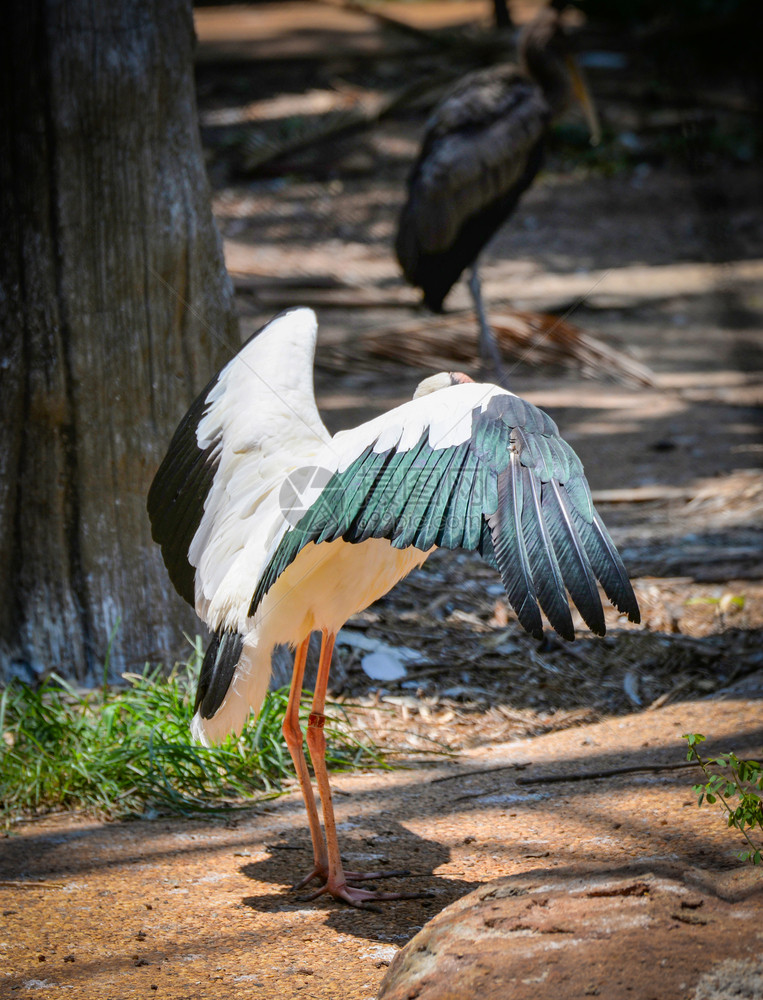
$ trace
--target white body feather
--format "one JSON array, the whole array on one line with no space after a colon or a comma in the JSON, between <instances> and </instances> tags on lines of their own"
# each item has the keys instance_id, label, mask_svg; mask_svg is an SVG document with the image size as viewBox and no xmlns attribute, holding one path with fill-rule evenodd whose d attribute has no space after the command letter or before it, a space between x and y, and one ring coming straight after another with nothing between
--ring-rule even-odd
<instances>
[{"instance_id":1,"label":"white body feather","mask_svg":"<svg viewBox=\"0 0 763 1000\"><path fill-rule=\"evenodd\" d=\"M193 736L207 745L241 729L250 711L258 712L268 687L272 648L278 643L299 644L312 630L338 631L348 618L388 592L403 576L424 562L429 553L415 548L396 549L385 539L371 539L358 544L337 541L306 545L269 590L252 618L247 614L256 586L290 524L282 505L281 490L289 475L300 468L313 467L342 472L370 445L379 453L396 446L401 452L414 446L428 427L430 447L440 449L455 446L471 437L473 409L485 407L491 397L506 390L474 383L459 384L413 400L355 428L330 436L318 413L313 390L313 361L317 331L314 312L300 308L276 318L222 370L196 434L200 449L221 437L219 465L188 554L195 569L196 611L212 630L231 627L244 635L244 649L224 701L212 718L193 717Z\"/></svg>"}]
</instances>

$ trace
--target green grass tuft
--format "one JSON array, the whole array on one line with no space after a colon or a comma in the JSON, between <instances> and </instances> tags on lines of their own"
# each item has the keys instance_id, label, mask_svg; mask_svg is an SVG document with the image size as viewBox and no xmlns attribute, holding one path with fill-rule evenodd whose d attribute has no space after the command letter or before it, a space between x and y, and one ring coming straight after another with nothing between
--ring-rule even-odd
<instances>
[{"instance_id":1,"label":"green grass tuft","mask_svg":"<svg viewBox=\"0 0 763 1000\"><path fill-rule=\"evenodd\" d=\"M200 666L200 643L188 664L175 667L167 677L160 668L145 668L142 674L126 674L127 688L104 687L82 693L54 674L37 689L13 682L0 695L0 815L5 825L46 812L62 810L82 810L107 818L172 812L184 814L227 808L249 798L279 794L284 779L293 776L292 764L280 730L289 694L285 689L269 693L257 719L249 722L239 738L230 737L220 747L206 748L190 741L190 731L195 687ZM329 737L328 765L335 769L381 765L381 752L356 740L337 707L327 729Z\"/></svg>"}]
</instances>

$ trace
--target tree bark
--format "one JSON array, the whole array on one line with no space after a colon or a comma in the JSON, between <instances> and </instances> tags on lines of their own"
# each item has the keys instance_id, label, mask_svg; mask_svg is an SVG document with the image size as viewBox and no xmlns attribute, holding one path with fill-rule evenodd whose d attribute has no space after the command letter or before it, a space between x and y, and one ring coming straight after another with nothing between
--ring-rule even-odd
<instances>
[{"instance_id":1,"label":"tree bark","mask_svg":"<svg viewBox=\"0 0 763 1000\"><path fill-rule=\"evenodd\" d=\"M84 682L100 675L112 635L111 667L114 674L182 654L182 630L199 631L195 617L174 592L152 539L144 504L148 487L177 422L208 379L239 345L232 293L210 207L198 131L192 70L194 35L190 0L8 0L0 14L0 331L2 340L0 413L0 676L56 671Z\"/></svg>"}]
</instances>

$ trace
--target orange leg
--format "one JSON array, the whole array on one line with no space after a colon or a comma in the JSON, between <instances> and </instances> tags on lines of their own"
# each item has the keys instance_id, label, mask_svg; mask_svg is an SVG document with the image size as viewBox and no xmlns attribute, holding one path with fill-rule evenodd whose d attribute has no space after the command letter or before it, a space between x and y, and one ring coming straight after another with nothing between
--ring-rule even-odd
<instances>
[{"instance_id":1,"label":"orange leg","mask_svg":"<svg viewBox=\"0 0 763 1000\"><path fill-rule=\"evenodd\" d=\"M307 884L314 878L326 879L328 870L328 857L307 764L303 749L303 737L299 722L299 712L306 660L310 639L310 635L299 645L296 651L288 704L283 723L282 731L298 777L307 813L314 854L314 867L308 875L296 884L295 888L300 888Z\"/></svg>"},{"instance_id":2,"label":"orange leg","mask_svg":"<svg viewBox=\"0 0 763 1000\"><path fill-rule=\"evenodd\" d=\"M422 893L378 893L358 888L348 883L362 880L409 874L405 872L379 872L364 874L344 871L341 859L336 829L332 798L325 758L326 741L324 731L325 718L324 711L328 679L335 638L334 634L324 631L318 672L313 703L307 730L307 740L321 802L328 855L328 868L326 882L311 898L327 893L356 907L361 907L376 900L416 898Z\"/></svg>"}]
</instances>

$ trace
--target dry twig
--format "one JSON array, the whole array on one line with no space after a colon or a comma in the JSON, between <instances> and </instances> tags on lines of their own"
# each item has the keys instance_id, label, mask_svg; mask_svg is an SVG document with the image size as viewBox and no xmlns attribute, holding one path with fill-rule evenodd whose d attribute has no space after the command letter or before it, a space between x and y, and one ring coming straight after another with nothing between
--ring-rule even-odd
<instances>
[{"instance_id":1,"label":"dry twig","mask_svg":"<svg viewBox=\"0 0 763 1000\"><path fill-rule=\"evenodd\" d=\"M628 773L645 772L653 772L663 770L680 769L698 766L693 762L680 761L671 763L634 765L584 772L573 772L566 774L546 775L524 778L520 777L515 780L517 784L525 785L545 783L555 783L602 779Z\"/></svg>"}]
</instances>

